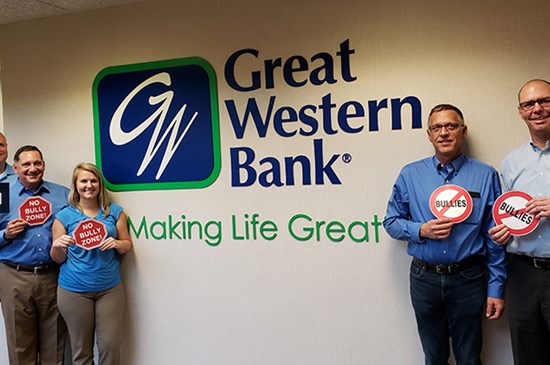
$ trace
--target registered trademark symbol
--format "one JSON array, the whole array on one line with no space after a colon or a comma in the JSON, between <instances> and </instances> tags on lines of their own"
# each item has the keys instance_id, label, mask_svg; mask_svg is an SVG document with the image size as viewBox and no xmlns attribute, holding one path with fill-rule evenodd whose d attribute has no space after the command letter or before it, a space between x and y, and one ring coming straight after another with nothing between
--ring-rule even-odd
<instances>
[{"instance_id":1,"label":"registered trademark symbol","mask_svg":"<svg viewBox=\"0 0 550 365\"><path fill-rule=\"evenodd\" d=\"M347 153L346 153L342 155L342 161L345 163L350 163L352 159L352 158L351 154Z\"/></svg>"}]
</instances>

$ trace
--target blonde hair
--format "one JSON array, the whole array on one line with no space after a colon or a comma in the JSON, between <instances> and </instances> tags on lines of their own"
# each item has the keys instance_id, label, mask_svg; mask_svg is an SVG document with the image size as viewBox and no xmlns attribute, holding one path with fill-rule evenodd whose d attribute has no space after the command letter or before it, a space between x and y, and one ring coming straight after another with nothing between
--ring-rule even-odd
<instances>
[{"instance_id":1,"label":"blonde hair","mask_svg":"<svg viewBox=\"0 0 550 365\"><path fill-rule=\"evenodd\" d=\"M109 206L110 204L110 200L108 196L106 191L104 182L103 177L99 169L92 163L83 162L78 164L75 168L73 172L71 185L69 194L68 199L69 204L74 207L82 211L82 209L79 203L80 201L80 196L78 192L76 186L76 182L81 171L87 171L93 174L97 177L99 184L98 203L99 207L103 212L105 217L109 214L110 210Z\"/></svg>"}]
</instances>

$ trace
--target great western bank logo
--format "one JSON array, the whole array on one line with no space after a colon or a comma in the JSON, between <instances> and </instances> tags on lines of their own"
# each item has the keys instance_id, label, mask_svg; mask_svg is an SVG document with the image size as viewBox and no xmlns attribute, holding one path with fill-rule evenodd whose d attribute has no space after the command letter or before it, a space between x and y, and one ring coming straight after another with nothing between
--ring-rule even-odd
<instances>
[{"instance_id":1,"label":"great western bank logo","mask_svg":"<svg viewBox=\"0 0 550 365\"><path fill-rule=\"evenodd\" d=\"M106 68L98 74L93 85L96 159L106 178L108 188L116 191L129 190L205 188L218 178L221 163L218 103L225 107L224 130L232 129L235 139L228 141L227 157L231 188L257 187L274 188L320 185L339 185L344 183L341 172L353 164L352 153L342 141L351 135L376 133L382 128L400 131L407 125L412 129L422 129L421 100L413 95L370 99L360 95L351 101L342 87L360 80L354 66L356 52L347 38L333 49L306 55L297 54L281 56L266 54L255 48L244 48L231 53L226 60L223 73L226 84L233 91L224 101L218 101L215 72L208 62L198 57ZM311 92L320 87L321 93Z\"/></svg>"},{"instance_id":2,"label":"great western bank logo","mask_svg":"<svg viewBox=\"0 0 550 365\"><path fill-rule=\"evenodd\" d=\"M96 76L93 86L94 128L95 132L96 160L105 177L107 186L110 190L117 191L202 188L212 184L219 175L221 166L219 120L216 75L211 65L202 58L193 57L180 59L110 67L103 70Z\"/></svg>"}]
</instances>

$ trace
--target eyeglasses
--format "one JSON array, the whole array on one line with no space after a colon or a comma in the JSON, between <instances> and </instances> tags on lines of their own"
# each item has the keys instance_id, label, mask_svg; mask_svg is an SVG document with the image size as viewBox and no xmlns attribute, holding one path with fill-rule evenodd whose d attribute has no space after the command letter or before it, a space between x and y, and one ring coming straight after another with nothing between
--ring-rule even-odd
<instances>
[{"instance_id":1,"label":"eyeglasses","mask_svg":"<svg viewBox=\"0 0 550 365\"><path fill-rule=\"evenodd\" d=\"M443 127L444 128L450 132L458 130L460 127L464 126L464 123L447 123L445 124L435 124L428 127L428 130L433 133L440 133Z\"/></svg>"},{"instance_id":2,"label":"eyeglasses","mask_svg":"<svg viewBox=\"0 0 550 365\"><path fill-rule=\"evenodd\" d=\"M520 103L519 106L523 111L528 111L533 109L536 103L537 103L542 107L549 107L550 105L550 97L546 97L541 99L530 101Z\"/></svg>"}]
</instances>

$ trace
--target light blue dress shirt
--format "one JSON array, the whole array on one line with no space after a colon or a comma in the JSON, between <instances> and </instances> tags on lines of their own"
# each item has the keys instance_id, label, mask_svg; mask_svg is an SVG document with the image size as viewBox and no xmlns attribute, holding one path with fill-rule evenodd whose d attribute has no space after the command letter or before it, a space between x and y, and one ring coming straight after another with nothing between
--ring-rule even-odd
<instances>
[{"instance_id":1,"label":"light blue dress shirt","mask_svg":"<svg viewBox=\"0 0 550 365\"><path fill-rule=\"evenodd\" d=\"M488 297L503 298L506 276L505 249L491 240L488 230L495 225L492 216L492 205L501 193L498 172L492 167L479 161L461 155L451 163L453 172L448 176L446 171L447 166L441 164L435 156L411 163L403 167L393 188L383 225L389 235L394 239L408 241L407 251L410 255L433 264L450 264L459 262L475 256L486 256L489 274ZM441 240L421 239L419 236L421 224L436 218L429 208L429 200L433 191L444 184L452 184L460 186L470 193L473 201L473 211L466 220L453 226L449 237Z\"/></svg>"},{"instance_id":2,"label":"light blue dress shirt","mask_svg":"<svg viewBox=\"0 0 550 365\"><path fill-rule=\"evenodd\" d=\"M513 190L525 192L534 198L541 197L550 197L550 141L547 141L544 151L530 140L513 151L503 160L501 173L504 191L509 191ZM510 253L521 254L533 257L545 257L550 258L550 220L542 217L537 228L529 234L524 236L514 236L513 241L509 244L507 248Z\"/></svg>"},{"instance_id":3,"label":"light blue dress shirt","mask_svg":"<svg viewBox=\"0 0 550 365\"><path fill-rule=\"evenodd\" d=\"M4 183L6 182L10 183L10 185L14 183L17 179L17 176L14 171L12 166L6 163L6 165L5 169L0 175L0 183Z\"/></svg>"},{"instance_id":4,"label":"light blue dress shirt","mask_svg":"<svg viewBox=\"0 0 550 365\"><path fill-rule=\"evenodd\" d=\"M63 207L67 206L67 198L69 190L65 187L51 182L43 181L42 185L34 193L23 186L18 179L10 186L10 212L5 214L0 214L0 262L7 261L17 264L32 266L40 266L54 263L50 256L50 250L52 242L52 224L55 216ZM4 232L9 221L19 217L19 207L25 200L32 196L40 196L51 203L52 207L52 214L42 225L27 226L26 229L13 240L8 240L4 239Z\"/></svg>"}]
</instances>

